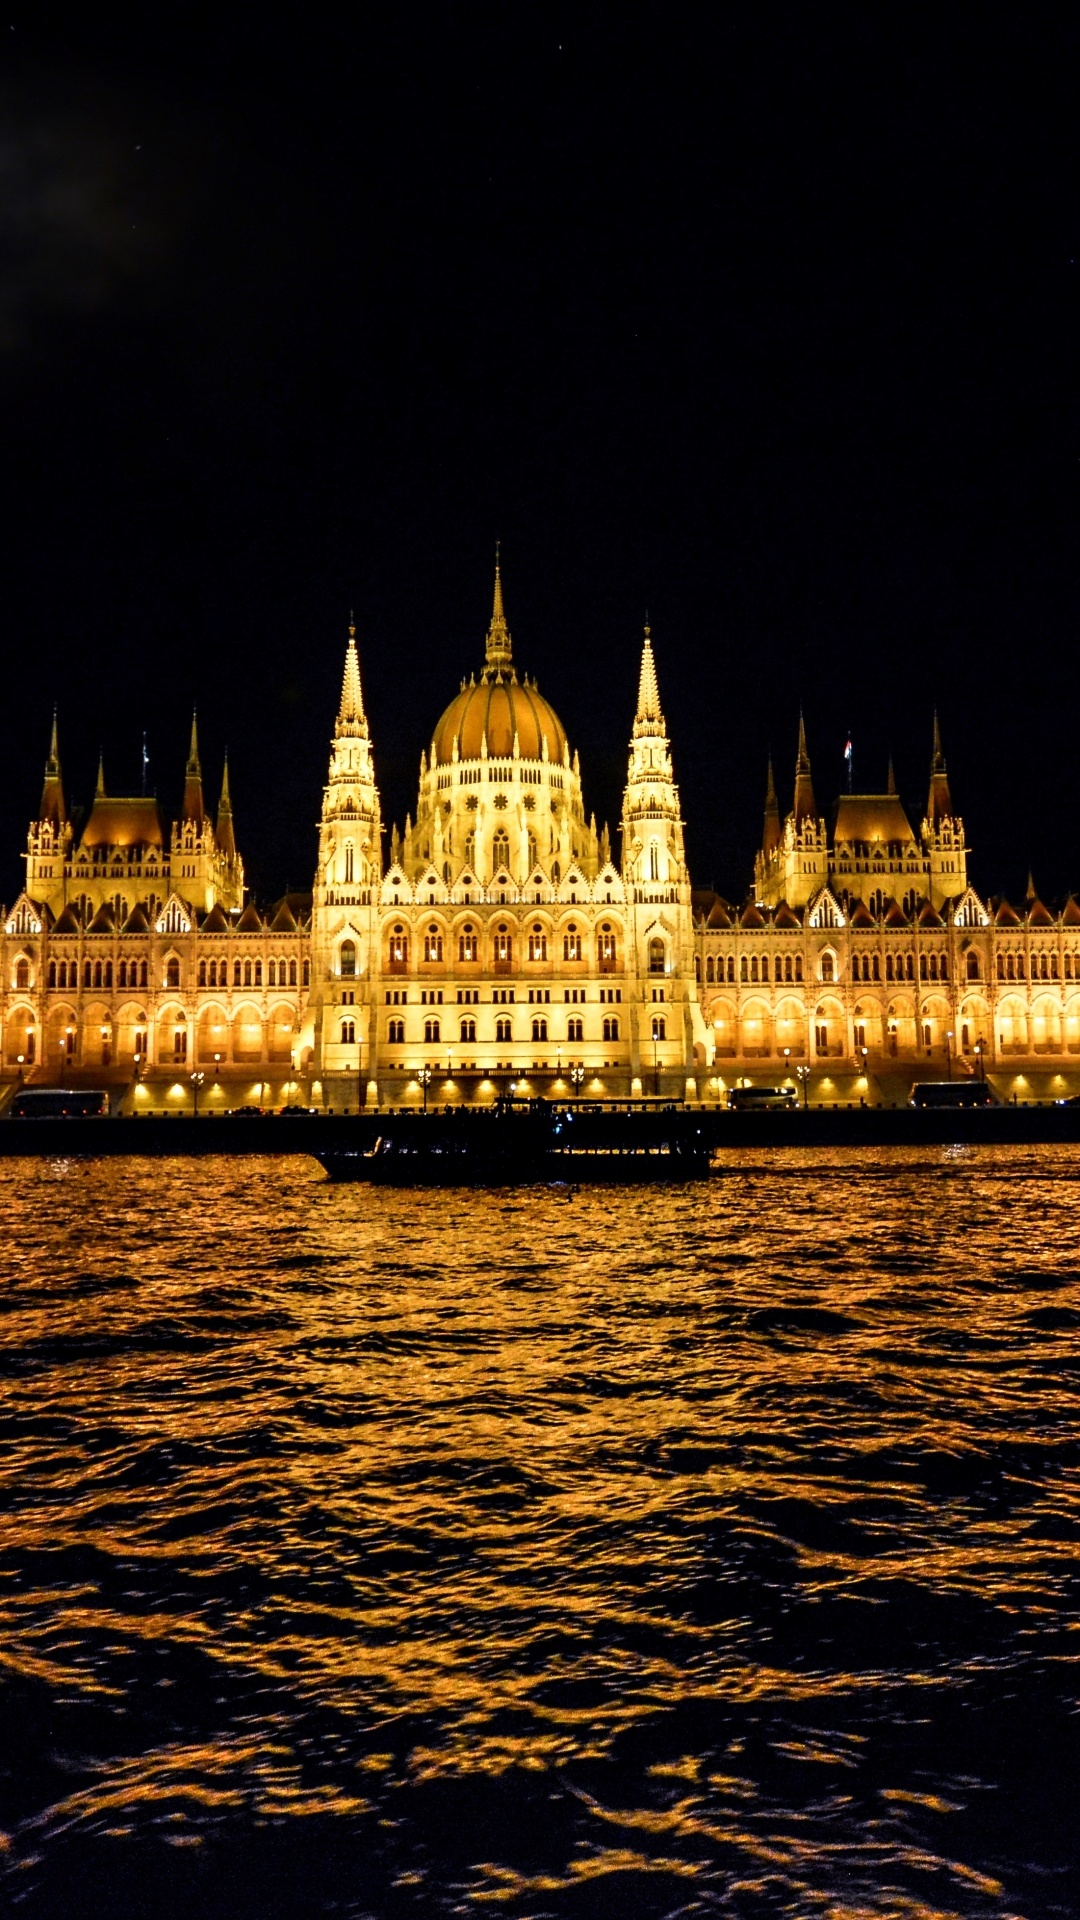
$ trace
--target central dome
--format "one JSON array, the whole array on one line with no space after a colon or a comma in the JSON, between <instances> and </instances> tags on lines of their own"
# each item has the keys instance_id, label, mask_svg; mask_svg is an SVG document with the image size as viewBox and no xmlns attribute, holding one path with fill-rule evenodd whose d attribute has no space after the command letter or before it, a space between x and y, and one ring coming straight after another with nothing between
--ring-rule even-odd
<instances>
[{"instance_id":1,"label":"central dome","mask_svg":"<svg viewBox=\"0 0 1080 1920\"><path fill-rule=\"evenodd\" d=\"M513 755L515 736L522 759L563 763L567 748L566 734L554 710L538 691L534 682L519 681L512 665L511 640L504 613L500 573L497 564L493 614L486 641L486 664L480 680L463 686L441 717L433 736L433 763L448 764L457 756L462 761L479 759L484 741L489 758L508 758Z\"/></svg>"},{"instance_id":2,"label":"central dome","mask_svg":"<svg viewBox=\"0 0 1080 1920\"><path fill-rule=\"evenodd\" d=\"M491 758L509 758L513 754L515 733L521 758L537 761L546 758L561 765L567 738L557 715L533 685L519 683L514 675L497 674L463 688L445 711L434 733L434 757L441 765L453 761L455 744L459 760L479 759L485 737L487 753Z\"/></svg>"}]
</instances>

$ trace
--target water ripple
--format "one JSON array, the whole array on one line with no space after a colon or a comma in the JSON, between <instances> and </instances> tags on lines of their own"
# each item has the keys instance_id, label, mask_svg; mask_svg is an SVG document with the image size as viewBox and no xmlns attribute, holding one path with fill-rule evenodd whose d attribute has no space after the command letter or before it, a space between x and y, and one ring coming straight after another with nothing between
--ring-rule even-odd
<instances>
[{"instance_id":1,"label":"water ripple","mask_svg":"<svg viewBox=\"0 0 1080 1920\"><path fill-rule=\"evenodd\" d=\"M1080 1911L1074 1791L1079 1766L1080 1156L1069 1149L732 1154L708 1188L444 1195L330 1187L308 1161L0 1162L7 1233L0 1288L0 1825L0 1890L14 1914L273 1920L272 1915L630 1917L1066 1916Z\"/></svg>"}]
</instances>

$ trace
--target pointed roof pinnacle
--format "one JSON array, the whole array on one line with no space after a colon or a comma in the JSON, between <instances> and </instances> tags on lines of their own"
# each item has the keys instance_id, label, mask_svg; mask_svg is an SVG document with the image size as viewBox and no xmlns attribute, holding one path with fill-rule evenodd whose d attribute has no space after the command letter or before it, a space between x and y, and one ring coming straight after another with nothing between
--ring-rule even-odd
<instances>
[{"instance_id":1,"label":"pointed roof pinnacle","mask_svg":"<svg viewBox=\"0 0 1080 1920\"><path fill-rule=\"evenodd\" d=\"M651 635L651 628L647 620L645 625L640 669L637 708L635 719L635 732L649 728L663 732L664 728Z\"/></svg>"},{"instance_id":2,"label":"pointed roof pinnacle","mask_svg":"<svg viewBox=\"0 0 1080 1920\"><path fill-rule=\"evenodd\" d=\"M54 704L49 751L45 765L44 782L39 817L43 821L51 821L57 829L64 825L66 817L58 743L57 709Z\"/></svg>"},{"instance_id":3,"label":"pointed roof pinnacle","mask_svg":"<svg viewBox=\"0 0 1080 1920\"><path fill-rule=\"evenodd\" d=\"M103 749L99 748L99 763L95 793L95 797L104 797L106 793L103 763Z\"/></svg>"},{"instance_id":4,"label":"pointed roof pinnacle","mask_svg":"<svg viewBox=\"0 0 1080 1920\"><path fill-rule=\"evenodd\" d=\"M794 805L793 809L796 826L801 825L805 820L817 818L817 809L813 790L810 761L807 748L804 716L800 706L798 744L795 778Z\"/></svg>"},{"instance_id":5,"label":"pointed roof pinnacle","mask_svg":"<svg viewBox=\"0 0 1080 1920\"><path fill-rule=\"evenodd\" d=\"M767 763L767 782L762 843L762 852L767 857L774 852L781 839L781 830L779 810L771 751Z\"/></svg>"},{"instance_id":6,"label":"pointed roof pinnacle","mask_svg":"<svg viewBox=\"0 0 1080 1920\"><path fill-rule=\"evenodd\" d=\"M190 749L185 774L185 784L181 818L195 823L201 829L205 818L200 761L198 746L196 713L193 708Z\"/></svg>"},{"instance_id":7,"label":"pointed roof pinnacle","mask_svg":"<svg viewBox=\"0 0 1080 1920\"><path fill-rule=\"evenodd\" d=\"M344 670L339 715L339 725L350 722L366 726L366 718L363 703L356 639L356 629L354 615L350 613L349 633Z\"/></svg>"},{"instance_id":8,"label":"pointed roof pinnacle","mask_svg":"<svg viewBox=\"0 0 1080 1920\"><path fill-rule=\"evenodd\" d=\"M492 615L486 639L485 658L485 677L509 669L512 662L512 642L505 615L501 577L500 545L497 541Z\"/></svg>"},{"instance_id":9,"label":"pointed roof pinnacle","mask_svg":"<svg viewBox=\"0 0 1080 1920\"><path fill-rule=\"evenodd\" d=\"M936 827L942 820L952 817L953 810L937 710L935 707L933 719L933 744L927 810L927 817L932 827Z\"/></svg>"},{"instance_id":10,"label":"pointed roof pinnacle","mask_svg":"<svg viewBox=\"0 0 1080 1920\"><path fill-rule=\"evenodd\" d=\"M893 758L891 752L888 759L887 786L887 793L890 795L896 795L897 791L894 768Z\"/></svg>"},{"instance_id":11,"label":"pointed roof pinnacle","mask_svg":"<svg viewBox=\"0 0 1080 1920\"><path fill-rule=\"evenodd\" d=\"M228 755L226 750L223 768L222 783L219 802L215 835L219 850L229 858L236 858L236 849L229 783Z\"/></svg>"}]
</instances>

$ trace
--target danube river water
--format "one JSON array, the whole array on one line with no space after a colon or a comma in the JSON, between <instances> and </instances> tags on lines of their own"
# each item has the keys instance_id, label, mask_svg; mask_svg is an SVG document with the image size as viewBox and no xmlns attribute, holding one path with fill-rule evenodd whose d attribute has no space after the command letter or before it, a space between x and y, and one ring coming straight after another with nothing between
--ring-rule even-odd
<instances>
[{"instance_id":1,"label":"danube river water","mask_svg":"<svg viewBox=\"0 0 1080 1920\"><path fill-rule=\"evenodd\" d=\"M273 1916L776 1916L1071 1916L1080 1912L1080 1149L734 1153L711 1184L665 1190L445 1194L331 1186L308 1159L1 1163L0 1908L23 1915L273 1920Z\"/></svg>"}]
</instances>

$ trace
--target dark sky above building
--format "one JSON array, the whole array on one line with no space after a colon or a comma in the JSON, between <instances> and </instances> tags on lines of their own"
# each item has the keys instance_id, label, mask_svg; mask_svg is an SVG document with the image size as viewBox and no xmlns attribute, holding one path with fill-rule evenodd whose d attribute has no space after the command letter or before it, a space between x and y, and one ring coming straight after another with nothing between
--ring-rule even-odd
<instances>
[{"instance_id":1,"label":"dark sky above building","mask_svg":"<svg viewBox=\"0 0 1080 1920\"><path fill-rule=\"evenodd\" d=\"M820 802L839 791L850 727L857 787L881 789L890 750L910 806L923 804L935 702L980 886L1021 893L1030 863L1047 898L1080 885L1077 707L1078 28L1065 10L582 7L237 9L62 9L19 2L0 21L0 391L6 443L2 554L6 776L0 789L0 896L15 897L27 818L36 805L54 700L70 797L89 801L100 745L111 790L137 790L143 728L162 804L177 805L193 703L214 792L227 742L240 845L260 895L307 884L349 610L354 605L387 824L414 805L419 755L461 676L480 662L498 537L517 661L537 676L581 751L589 805L617 817L644 614L649 609L696 880L741 898L750 879L770 745L787 805L801 701Z\"/></svg>"}]
</instances>

